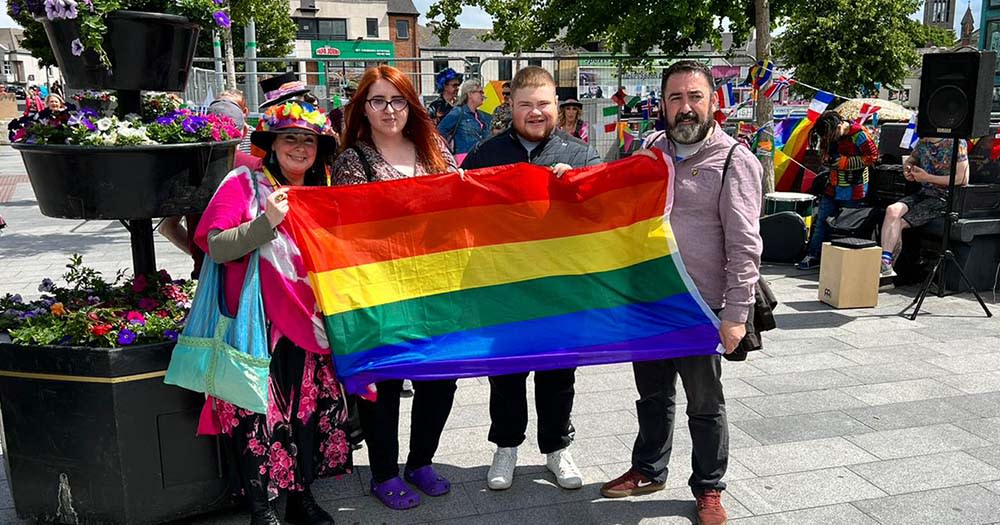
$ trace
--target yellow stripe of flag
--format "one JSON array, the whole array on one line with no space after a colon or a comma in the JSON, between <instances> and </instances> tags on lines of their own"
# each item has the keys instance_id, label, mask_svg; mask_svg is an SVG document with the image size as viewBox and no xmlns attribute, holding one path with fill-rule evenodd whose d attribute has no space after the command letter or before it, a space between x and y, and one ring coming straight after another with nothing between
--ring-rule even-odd
<instances>
[{"instance_id":1,"label":"yellow stripe of flag","mask_svg":"<svg viewBox=\"0 0 1000 525\"><path fill-rule=\"evenodd\" d=\"M663 217L655 217L628 226L596 233L550 239L469 248L367 264L309 274L321 309L325 316L411 299L468 289L505 284L558 275L580 275L619 269L671 254L672 234L665 226Z\"/></svg>"}]
</instances>

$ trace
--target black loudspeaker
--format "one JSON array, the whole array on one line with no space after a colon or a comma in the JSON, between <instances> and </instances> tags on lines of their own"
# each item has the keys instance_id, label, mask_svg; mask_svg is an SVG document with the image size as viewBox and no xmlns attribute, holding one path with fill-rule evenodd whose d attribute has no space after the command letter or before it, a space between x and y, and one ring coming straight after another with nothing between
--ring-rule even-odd
<instances>
[{"instance_id":1,"label":"black loudspeaker","mask_svg":"<svg viewBox=\"0 0 1000 525\"><path fill-rule=\"evenodd\" d=\"M901 142L908 123L888 123L881 124L879 138L879 149L882 164L901 164L904 157L908 156L910 149L900 147Z\"/></svg>"},{"instance_id":2,"label":"black loudspeaker","mask_svg":"<svg viewBox=\"0 0 1000 525\"><path fill-rule=\"evenodd\" d=\"M923 57L917 125L917 135L923 138L966 138L981 137L988 134L996 60L995 51L975 52L927 53Z\"/></svg>"}]
</instances>

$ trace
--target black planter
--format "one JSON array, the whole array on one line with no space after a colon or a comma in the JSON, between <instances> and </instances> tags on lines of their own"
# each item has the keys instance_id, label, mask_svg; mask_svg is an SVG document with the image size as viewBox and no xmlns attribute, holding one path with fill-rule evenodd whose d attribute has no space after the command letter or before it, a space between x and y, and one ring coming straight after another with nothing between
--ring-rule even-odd
<instances>
[{"instance_id":1,"label":"black planter","mask_svg":"<svg viewBox=\"0 0 1000 525\"><path fill-rule=\"evenodd\" d=\"M169 343L110 349L23 346L6 343L0 345L0 407L3 417L3 451L15 506L19 518L62 523L152 523L174 520L228 506L228 489L221 471L217 439L194 436L204 396L162 383L173 345Z\"/></svg>"},{"instance_id":2,"label":"black planter","mask_svg":"<svg viewBox=\"0 0 1000 525\"><path fill-rule=\"evenodd\" d=\"M143 219L199 213L203 211L218 185L231 168L234 153L239 140L218 143L204 143L126 147L91 147L85 146L13 144L14 148L20 151L42 214L50 217L79 219Z\"/></svg>"},{"instance_id":3,"label":"black planter","mask_svg":"<svg viewBox=\"0 0 1000 525\"><path fill-rule=\"evenodd\" d=\"M186 17L156 13L118 11L107 15L108 30L103 45L111 63L110 70L103 65L94 51L87 49L80 57L72 54L71 42L80 37L76 20L41 20L66 85L76 88L171 91L184 91L195 52L200 26L189 21ZM87 9L82 1L78 9Z\"/></svg>"}]
</instances>

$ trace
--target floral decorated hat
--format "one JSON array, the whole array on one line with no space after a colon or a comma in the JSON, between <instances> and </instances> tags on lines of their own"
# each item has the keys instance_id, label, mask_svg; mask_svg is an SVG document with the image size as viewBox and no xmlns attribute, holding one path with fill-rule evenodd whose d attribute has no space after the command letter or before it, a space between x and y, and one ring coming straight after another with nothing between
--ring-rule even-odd
<instances>
[{"instance_id":1,"label":"floral decorated hat","mask_svg":"<svg viewBox=\"0 0 1000 525\"><path fill-rule=\"evenodd\" d=\"M251 144L266 151L269 150L277 134L284 133L310 133L318 135L319 144L331 153L337 147L329 117L319 109L308 103L299 101L287 101L282 104L269 107L261 117L258 127L251 135Z\"/></svg>"}]
</instances>

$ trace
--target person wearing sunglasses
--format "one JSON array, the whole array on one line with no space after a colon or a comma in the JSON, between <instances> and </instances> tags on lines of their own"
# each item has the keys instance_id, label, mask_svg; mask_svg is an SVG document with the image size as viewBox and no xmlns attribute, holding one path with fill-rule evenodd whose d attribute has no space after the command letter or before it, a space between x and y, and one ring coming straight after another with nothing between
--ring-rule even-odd
<instances>
[{"instance_id":1,"label":"person wearing sunglasses","mask_svg":"<svg viewBox=\"0 0 1000 525\"><path fill-rule=\"evenodd\" d=\"M347 107L343 149L333 166L332 181L334 185L360 184L457 171L455 160L436 131L429 116L420 105L415 89L406 74L391 66L383 65L365 71L352 103ZM450 492L450 482L435 471L432 461L454 400L456 380L414 381L409 452L402 479L399 474L399 415L402 380L389 380L376 383L377 397L375 401L357 398L357 408L367 447L372 474L371 494L387 507L397 510L409 509L420 504L421 496L410 484L429 496L441 496Z\"/></svg>"},{"instance_id":2,"label":"person wearing sunglasses","mask_svg":"<svg viewBox=\"0 0 1000 525\"><path fill-rule=\"evenodd\" d=\"M493 134L495 135L504 131L510 127L512 118L512 110L510 100L511 91L510 82L504 82L501 87L501 91L503 102L495 109L492 117L493 121Z\"/></svg>"},{"instance_id":3,"label":"person wearing sunglasses","mask_svg":"<svg viewBox=\"0 0 1000 525\"><path fill-rule=\"evenodd\" d=\"M440 97L433 101L428 107L429 116L435 125L439 124L442 119L446 116L457 103L458 92L463 79L462 75L456 72L451 68L446 68L435 74L435 87Z\"/></svg>"},{"instance_id":4,"label":"person wearing sunglasses","mask_svg":"<svg viewBox=\"0 0 1000 525\"><path fill-rule=\"evenodd\" d=\"M492 116L478 109L485 102L485 94L481 83L477 80L465 80L459 91L458 103L444 119L438 124L438 130L450 145L455 156L463 156L471 150L477 143L488 138L492 135Z\"/></svg>"}]
</instances>

